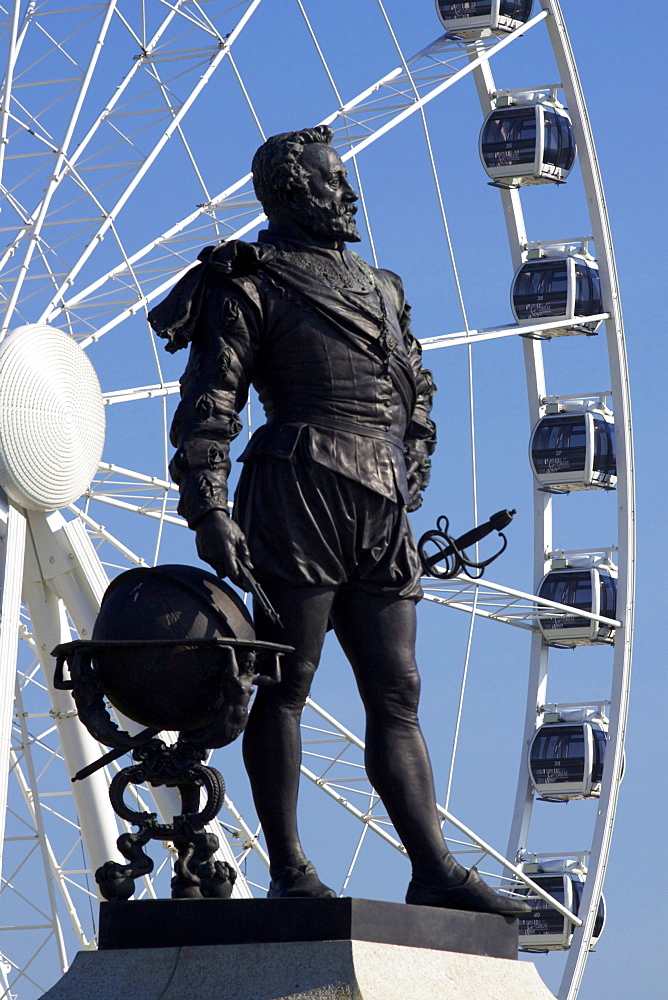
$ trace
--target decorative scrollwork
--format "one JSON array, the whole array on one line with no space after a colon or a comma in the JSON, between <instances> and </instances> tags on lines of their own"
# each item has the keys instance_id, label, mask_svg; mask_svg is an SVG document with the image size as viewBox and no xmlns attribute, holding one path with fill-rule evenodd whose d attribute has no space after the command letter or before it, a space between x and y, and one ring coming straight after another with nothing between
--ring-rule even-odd
<instances>
[{"instance_id":1,"label":"decorative scrollwork","mask_svg":"<svg viewBox=\"0 0 668 1000\"><path fill-rule=\"evenodd\" d=\"M158 739L154 739L132 752L137 763L121 770L112 780L109 791L110 799L115 812L125 820L139 827L138 834L124 834L117 841L118 850L130 861L129 866L107 861L95 874L104 898L127 900L134 893L134 879L151 872L154 864L141 848L151 839L173 841L178 853L171 885L173 898L229 897L237 874L228 864L211 860L219 845L218 837L203 828L216 816L224 801L225 787L222 775L216 769L200 763L205 754L203 749L181 740L171 747ZM182 813L174 817L173 824L159 824L156 814L133 809L125 803L124 794L128 785L148 782L153 786L177 787L181 795ZM204 804L200 804L202 789L206 796Z\"/></svg>"},{"instance_id":2,"label":"decorative scrollwork","mask_svg":"<svg viewBox=\"0 0 668 1000\"><path fill-rule=\"evenodd\" d=\"M175 836L174 843L178 850L178 858L174 866L174 875L171 881L172 898L229 898L238 873L228 863L211 860L219 845L217 836L206 832L195 832L187 822L175 823Z\"/></svg>"},{"instance_id":3,"label":"decorative scrollwork","mask_svg":"<svg viewBox=\"0 0 668 1000\"><path fill-rule=\"evenodd\" d=\"M137 834L124 833L117 840L118 851L130 862L127 866L109 860L94 873L96 881L104 898L108 900L128 900L135 892L135 879L150 874L154 866L152 859L141 849L154 835L154 827L147 821Z\"/></svg>"},{"instance_id":4,"label":"decorative scrollwork","mask_svg":"<svg viewBox=\"0 0 668 1000\"><path fill-rule=\"evenodd\" d=\"M253 684L258 682L255 671L258 657L256 651L252 650L237 651L230 646L221 648L222 669L220 679L221 705L209 725L199 730L184 734L181 738L195 745L219 748L232 742L244 731L248 718L248 706L252 692Z\"/></svg>"},{"instance_id":5,"label":"decorative scrollwork","mask_svg":"<svg viewBox=\"0 0 668 1000\"><path fill-rule=\"evenodd\" d=\"M155 730L145 730L134 736L118 727L107 710L104 699L105 693L101 682L92 665L93 645L85 643L72 643L57 648L54 653L58 652L54 683L57 689L71 690L77 709L80 720L98 741L119 750L128 750L139 746L155 734ZM64 662L68 663L71 680L66 682L63 678Z\"/></svg>"}]
</instances>

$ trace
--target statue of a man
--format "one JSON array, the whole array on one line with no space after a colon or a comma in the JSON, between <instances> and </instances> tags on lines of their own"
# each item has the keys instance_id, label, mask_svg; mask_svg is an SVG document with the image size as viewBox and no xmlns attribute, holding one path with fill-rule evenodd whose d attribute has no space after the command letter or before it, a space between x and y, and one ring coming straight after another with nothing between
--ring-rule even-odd
<instances>
[{"instance_id":1,"label":"statue of a man","mask_svg":"<svg viewBox=\"0 0 668 1000\"><path fill-rule=\"evenodd\" d=\"M427 484L436 431L429 416L434 386L409 327L409 313L400 279L390 271L374 269L344 246L360 239L354 218L357 198L326 126L271 137L256 153L252 166L254 186L270 223L253 244L233 240L203 251L199 261L149 317L170 352L192 344L170 437L177 448L170 470L181 491L179 510L196 533L198 554L221 575L248 589L245 569L250 567L283 622L280 628L255 601L254 616L258 638L294 645L294 653L283 658L281 684L258 689L244 738L244 757L270 857L270 897L336 895L321 882L299 843L296 814L301 753L300 720L328 627L332 626L352 666L367 715L365 767L410 857L413 871L406 898L411 903L516 915L530 910L518 900L500 896L455 861L445 846L437 813L431 766L417 717L420 681L415 660L416 602L421 598L420 565L406 513L421 505L420 492ZM229 444L242 428L239 415L253 384L267 416L240 457L243 467L234 500L234 517L228 517Z\"/></svg>"}]
</instances>

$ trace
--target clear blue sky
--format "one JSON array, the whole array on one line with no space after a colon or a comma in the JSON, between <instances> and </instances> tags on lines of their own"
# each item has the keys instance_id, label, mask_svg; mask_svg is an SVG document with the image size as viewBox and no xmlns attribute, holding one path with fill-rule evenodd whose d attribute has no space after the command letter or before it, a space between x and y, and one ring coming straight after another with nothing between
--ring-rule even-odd
<instances>
[{"instance_id":1,"label":"clear blue sky","mask_svg":"<svg viewBox=\"0 0 668 1000\"><path fill-rule=\"evenodd\" d=\"M606 0L565 0L562 4L587 98L609 206L623 298L635 417L639 557L637 630L627 764L607 881L608 924L587 969L580 1000L626 1000L630 995L657 999L665 988L665 906L662 892L638 894L649 872L662 888L667 797L656 779L666 761L660 713L665 701L664 582L665 446L660 408L665 381L665 311L659 290L666 285L663 156L666 150L659 49L662 38L658 9ZM452 811L503 852L506 844L519 759L529 648L525 633L489 622L474 634L460 761L453 786ZM463 329L442 238L418 116L362 156L360 164L374 224L379 263L401 274L414 309L414 332L419 338ZM431 104L428 116L471 327L511 323L507 291L512 277L498 195L488 186L476 152L481 113L469 78ZM531 578L531 478L526 457L529 430L520 346L514 339L474 350L474 377L478 432L480 514L484 517L501 507L518 507L507 555L489 577L529 591ZM320 75L295 2L266 0L233 51L266 134L312 125L334 109L331 93ZM444 511L462 531L471 525L465 351L457 348L427 354L439 388L435 411L440 437L429 498L414 520L416 534L428 529ZM396 56L375 0L305 3L345 101L396 65ZM447 757L468 617L421 604L419 651L424 683L422 716L441 798L447 775ZM225 66L186 123L207 180L218 191L245 172L260 138ZM351 819L307 788L302 801L306 846L325 879L340 881L358 830ZM194 189L179 185L167 152L158 159L126 231L129 250L155 236L160 220L182 218L202 199ZM545 345L548 391L566 393L609 389L602 340L570 338ZM529 190L524 197L530 240L585 236L589 230L576 170L568 193L552 187ZM556 516L555 542L569 548L610 544L614 537L614 497L569 497ZM493 63L498 87L513 88L558 82L541 27ZM149 359L121 333L90 349L105 391L156 381ZM555 701L605 697L610 658L581 650L555 657ZM329 641L313 697L361 736L363 720L347 667L333 640ZM540 815L531 849L558 853L588 848L581 830L592 827L594 803L573 803ZM348 892L398 901L403 898L409 866L387 847L363 856ZM441 33L432 0L384 0L404 53L411 56ZM162 456L136 437L116 407L112 408L106 459L162 476ZM219 757L231 796L247 809L248 793L235 745ZM162 561L195 561L193 539L168 530ZM559 957L537 958L538 969L553 988L558 981ZM164 359L166 378L178 377L186 358ZM149 420L149 404L132 404ZM209 3L208 14L227 4ZM369 260L368 243L359 250Z\"/></svg>"}]
</instances>

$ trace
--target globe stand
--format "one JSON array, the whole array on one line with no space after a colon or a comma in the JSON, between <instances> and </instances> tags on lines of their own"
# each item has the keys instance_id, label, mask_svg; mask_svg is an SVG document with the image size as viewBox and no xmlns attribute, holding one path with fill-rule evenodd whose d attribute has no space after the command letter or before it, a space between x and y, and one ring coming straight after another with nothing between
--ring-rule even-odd
<instances>
[{"instance_id":1,"label":"globe stand","mask_svg":"<svg viewBox=\"0 0 668 1000\"><path fill-rule=\"evenodd\" d=\"M117 840L117 848L129 864L107 861L94 875L105 900L128 900L134 892L136 879L149 874L155 865L143 848L150 840L171 841L178 852L171 884L173 899L230 898L237 872L227 863L212 859L219 846L218 837L204 828L216 816L224 801L225 789L223 777L216 769L202 763L210 747L220 747L233 741L244 730L253 684L273 684L280 680L279 656L292 647L254 640L183 639L79 641L58 645L52 654L57 658L54 684L57 689L72 691L81 721L96 739L114 749L81 771L72 780L80 780L130 750L136 764L123 768L111 781L109 792L112 807L119 817L138 827L137 833L123 833ZM129 655L162 653L167 654L186 655L193 650L209 652L217 705L206 725L181 733L177 742L170 747L157 737L157 729L147 728L134 736L118 728L105 706L105 689L95 658L112 667ZM171 824L159 823L156 814L132 809L125 803L124 794L129 785L145 784L178 788L182 809ZM161 693L158 688L148 714L159 718L161 711ZM64 677L65 663L69 667L70 679ZM202 789L207 797L200 807ZM269 670L259 670L269 661Z\"/></svg>"},{"instance_id":2,"label":"globe stand","mask_svg":"<svg viewBox=\"0 0 668 1000\"><path fill-rule=\"evenodd\" d=\"M161 740L153 739L132 753L137 764L122 769L112 780L109 793L113 808L120 817L139 828L136 834L123 833L117 840L118 851L130 862L127 866L109 860L95 872L95 878L106 900L129 899L134 891L134 880L153 871L153 862L142 848L151 840L172 841L178 853L172 881L172 898L229 898L237 872L227 863L211 860L220 843L216 835L205 831L205 825L215 817L223 803L225 787L222 775L215 769L200 763L206 751L184 742L168 747ZM174 816L172 824L158 823L156 813L139 812L128 807L123 796L128 784L138 785L146 782L153 787L164 785L177 788L181 796L182 814ZM199 808L202 787L207 796L204 806Z\"/></svg>"}]
</instances>

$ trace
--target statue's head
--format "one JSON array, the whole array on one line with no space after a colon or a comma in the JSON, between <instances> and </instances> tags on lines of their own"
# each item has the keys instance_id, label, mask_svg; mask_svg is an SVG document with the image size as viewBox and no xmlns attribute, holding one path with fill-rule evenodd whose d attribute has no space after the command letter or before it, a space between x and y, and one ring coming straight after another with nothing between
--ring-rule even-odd
<instances>
[{"instance_id":1,"label":"statue's head","mask_svg":"<svg viewBox=\"0 0 668 1000\"><path fill-rule=\"evenodd\" d=\"M310 129L280 134L269 138L257 151L251 164L255 191L270 222L280 227L296 228L317 239L356 242L361 239L354 220L357 196L347 180L347 170L331 143L333 132L328 126L317 126Z\"/></svg>"}]
</instances>

